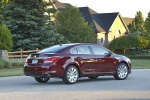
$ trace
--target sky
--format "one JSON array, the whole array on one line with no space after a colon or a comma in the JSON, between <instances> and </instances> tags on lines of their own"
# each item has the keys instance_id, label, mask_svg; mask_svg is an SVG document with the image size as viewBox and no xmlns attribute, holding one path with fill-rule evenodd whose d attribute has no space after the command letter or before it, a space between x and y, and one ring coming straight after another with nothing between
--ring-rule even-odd
<instances>
[{"instance_id":1,"label":"sky","mask_svg":"<svg viewBox=\"0 0 150 100\"><path fill-rule=\"evenodd\" d=\"M97 12L100 13L118 12L120 12L120 13L122 17L126 17L135 18L136 12L140 10L142 12L144 19L147 17L149 11L150 13L150 7L149 0L57 0L63 3L69 3L74 6L79 7L83 7L87 6L91 8Z\"/></svg>"}]
</instances>

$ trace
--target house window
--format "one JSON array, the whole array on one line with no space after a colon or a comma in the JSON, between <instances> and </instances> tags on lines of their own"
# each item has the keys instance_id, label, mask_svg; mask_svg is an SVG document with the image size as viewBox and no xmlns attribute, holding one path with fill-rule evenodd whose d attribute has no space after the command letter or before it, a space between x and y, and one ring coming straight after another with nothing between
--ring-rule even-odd
<instances>
[{"instance_id":1,"label":"house window","mask_svg":"<svg viewBox=\"0 0 150 100\"><path fill-rule=\"evenodd\" d=\"M116 30L117 35L118 34L121 34L121 32L119 28L119 26Z\"/></svg>"},{"instance_id":2,"label":"house window","mask_svg":"<svg viewBox=\"0 0 150 100\"><path fill-rule=\"evenodd\" d=\"M121 34L121 32L118 28L118 33Z\"/></svg>"},{"instance_id":3,"label":"house window","mask_svg":"<svg viewBox=\"0 0 150 100\"><path fill-rule=\"evenodd\" d=\"M100 40L100 44L103 45L104 43L104 39L102 37Z\"/></svg>"}]
</instances>

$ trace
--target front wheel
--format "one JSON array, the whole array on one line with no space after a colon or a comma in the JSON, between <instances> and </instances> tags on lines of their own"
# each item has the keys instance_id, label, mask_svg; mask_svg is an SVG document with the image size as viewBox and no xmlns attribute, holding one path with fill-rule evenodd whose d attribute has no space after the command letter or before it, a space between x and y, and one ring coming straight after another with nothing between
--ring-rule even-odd
<instances>
[{"instance_id":1,"label":"front wheel","mask_svg":"<svg viewBox=\"0 0 150 100\"><path fill-rule=\"evenodd\" d=\"M75 81L77 81L79 76L79 72L77 68L74 66L69 66L66 70L63 78L62 78L65 83L68 84L73 84L77 82Z\"/></svg>"},{"instance_id":2,"label":"front wheel","mask_svg":"<svg viewBox=\"0 0 150 100\"><path fill-rule=\"evenodd\" d=\"M45 82L49 81L50 78L44 77L35 77L35 80L40 83L47 83Z\"/></svg>"},{"instance_id":3,"label":"front wheel","mask_svg":"<svg viewBox=\"0 0 150 100\"><path fill-rule=\"evenodd\" d=\"M126 64L122 63L117 67L114 77L114 78L118 80L122 80L126 79L129 73L128 68L128 66Z\"/></svg>"}]
</instances>

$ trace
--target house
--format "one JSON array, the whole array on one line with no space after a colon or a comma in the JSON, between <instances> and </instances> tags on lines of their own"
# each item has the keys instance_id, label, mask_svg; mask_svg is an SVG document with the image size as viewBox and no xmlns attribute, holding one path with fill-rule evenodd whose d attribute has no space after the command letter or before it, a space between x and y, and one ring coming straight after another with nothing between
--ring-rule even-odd
<instances>
[{"instance_id":1,"label":"house","mask_svg":"<svg viewBox=\"0 0 150 100\"><path fill-rule=\"evenodd\" d=\"M96 24L95 24L98 30L97 35L97 43L102 45L106 47L108 47L109 44L112 40L121 36L124 36L128 34L129 32L129 30L121 16L119 12L115 12L117 13L109 13L97 14L93 14L92 17Z\"/></svg>"},{"instance_id":2,"label":"house","mask_svg":"<svg viewBox=\"0 0 150 100\"><path fill-rule=\"evenodd\" d=\"M108 47L109 43L114 39L118 37L127 35L129 32L129 30L120 13L119 12L109 13L98 13L91 9L92 8L86 7L79 7L79 9L83 16L86 22L88 22L89 26L91 24L93 24L95 32L97 35L97 43L104 46L104 47ZM59 10L60 11L65 10L66 6L72 6L72 5L64 3L62 3L57 0L49 0L52 2L56 2L53 5L54 8Z\"/></svg>"}]
</instances>

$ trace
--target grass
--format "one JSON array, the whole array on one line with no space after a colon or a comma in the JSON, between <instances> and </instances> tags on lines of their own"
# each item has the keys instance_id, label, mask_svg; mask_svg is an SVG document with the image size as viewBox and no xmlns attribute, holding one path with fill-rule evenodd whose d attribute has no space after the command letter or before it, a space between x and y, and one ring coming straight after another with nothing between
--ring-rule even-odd
<instances>
[{"instance_id":1,"label":"grass","mask_svg":"<svg viewBox=\"0 0 150 100\"><path fill-rule=\"evenodd\" d=\"M0 77L5 77L12 76L16 76L23 75L23 68L14 68L10 69L0 69Z\"/></svg>"},{"instance_id":2,"label":"grass","mask_svg":"<svg viewBox=\"0 0 150 100\"><path fill-rule=\"evenodd\" d=\"M150 69L150 60L148 59L131 59L132 67L132 69ZM23 75L23 66L22 68L14 67L16 68L8 69L0 69L0 77L16 76Z\"/></svg>"},{"instance_id":3,"label":"grass","mask_svg":"<svg viewBox=\"0 0 150 100\"><path fill-rule=\"evenodd\" d=\"M150 59L131 59L132 69L150 69Z\"/></svg>"}]
</instances>

